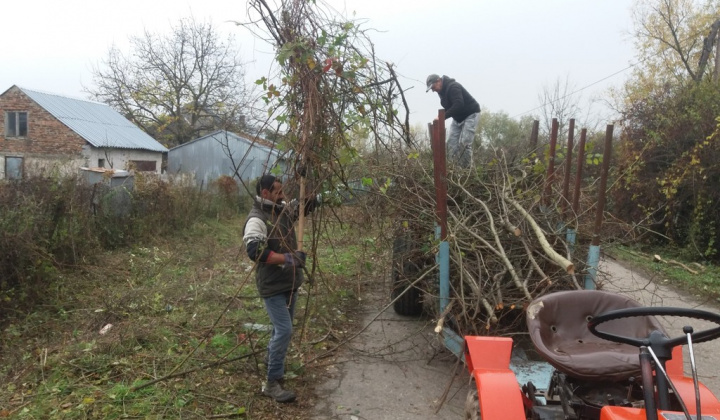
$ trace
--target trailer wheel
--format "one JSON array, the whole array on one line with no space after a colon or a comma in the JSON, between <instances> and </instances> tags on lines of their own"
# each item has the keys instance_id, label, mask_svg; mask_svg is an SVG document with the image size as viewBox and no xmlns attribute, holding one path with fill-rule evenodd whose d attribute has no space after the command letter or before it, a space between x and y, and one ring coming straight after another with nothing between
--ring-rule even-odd
<instances>
[{"instance_id":1,"label":"trailer wheel","mask_svg":"<svg viewBox=\"0 0 720 420\"><path fill-rule=\"evenodd\" d=\"M474 379L471 382L466 398L465 407L465 420L482 420L482 416L480 411L479 402L478 391Z\"/></svg>"},{"instance_id":2,"label":"trailer wheel","mask_svg":"<svg viewBox=\"0 0 720 420\"><path fill-rule=\"evenodd\" d=\"M413 260L413 250L415 246L411 236L407 232L403 232L394 238L393 247L393 254L392 285L391 298L394 302L393 307L397 314L407 316L416 316L421 314L423 309L421 289L414 285L408 289L417 278L422 268Z\"/></svg>"}]
</instances>

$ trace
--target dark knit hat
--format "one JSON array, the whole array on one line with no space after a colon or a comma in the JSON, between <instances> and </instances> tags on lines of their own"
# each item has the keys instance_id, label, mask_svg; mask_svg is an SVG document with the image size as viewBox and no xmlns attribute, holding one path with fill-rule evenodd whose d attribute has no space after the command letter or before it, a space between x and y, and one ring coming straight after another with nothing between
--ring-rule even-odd
<instances>
[{"instance_id":1,"label":"dark knit hat","mask_svg":"<svg viewBox=\"0 0 720 420\"><path fill-rule=\"evenodd\" d=\"M271 190L274 184L277 180L275 176L267 174L260 177L256 185L256 191L258 196L260 196L263 189Z\"/></svg>"}]
</instances>

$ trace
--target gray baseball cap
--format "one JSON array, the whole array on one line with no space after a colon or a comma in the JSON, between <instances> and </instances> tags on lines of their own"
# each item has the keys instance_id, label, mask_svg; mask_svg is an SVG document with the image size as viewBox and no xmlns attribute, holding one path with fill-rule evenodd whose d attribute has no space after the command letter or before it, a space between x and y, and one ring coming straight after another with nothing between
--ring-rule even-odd
<instances>
[{"instance_id":1,"label":"gray baseball cap","mask_svg":"<svg viewBox=\"0 0 720 420\"><path fill-rule=\"evenodd\" d=\"M441 78L439 75L435 74L431 74L427 77L426 82L427 87L426 92L427 92L431 90L432 84L436 81Z\"/></svg>"}]
</instances>

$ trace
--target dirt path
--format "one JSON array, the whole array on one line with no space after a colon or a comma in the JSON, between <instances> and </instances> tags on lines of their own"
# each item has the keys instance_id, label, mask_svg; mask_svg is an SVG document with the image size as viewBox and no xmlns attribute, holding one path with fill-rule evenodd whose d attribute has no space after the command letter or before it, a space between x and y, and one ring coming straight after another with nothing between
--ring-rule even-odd
<instances>
[{"instance_id":1,"label":"dirt path","mask_svg":"<svg viewBox=\"0 0 720 420\"><path fill-rule=\"evenodd\" d=\"M391 308L377 315L387 303L387 284L367 291L366 304L358 322L369 327L342 352L337 364L327 369L327 380L317 388L314 420L347 420L463 419L464 402L468 387L468 376L464 365L457 366L457 359L442 346L429 320L397 316ZM632 297L645 305L691 307L718 312L717 304L705 302L701 296L689 296L663 285L663 279L649 279L612 261L603 261L599 269L610 279L604 284L605 290L617 291ZM715 395L720 395L720 340L696 345L696 359L701 380ZM669 333L681 334L682 322L666 325ZM709 327L705 322L691 322L696 331ZM442 405L439 404L447 390L447 397ZM689 357L685 354L686 365L689 366Z\"/></svg>"}]
</instances>

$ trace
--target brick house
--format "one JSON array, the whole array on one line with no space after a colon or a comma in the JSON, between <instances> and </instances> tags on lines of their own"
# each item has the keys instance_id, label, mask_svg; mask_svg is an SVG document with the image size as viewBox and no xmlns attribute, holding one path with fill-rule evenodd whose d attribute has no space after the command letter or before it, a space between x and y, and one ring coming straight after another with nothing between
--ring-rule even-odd
<instances>
[{"instance_id":1,"label":"brick house","mask_svg":"<svg viewBox=\"0 0 720 420\"><path fill-rule=\"evenodd\" d=\"M13 86L0 95L0 179L13 179L45 172L58 173L77 173L79 167L100 167L127 170L147 171L161 173L163 154L169 150L159 143L106 104L50 94Z\"/></svg>"}]
</instances>

